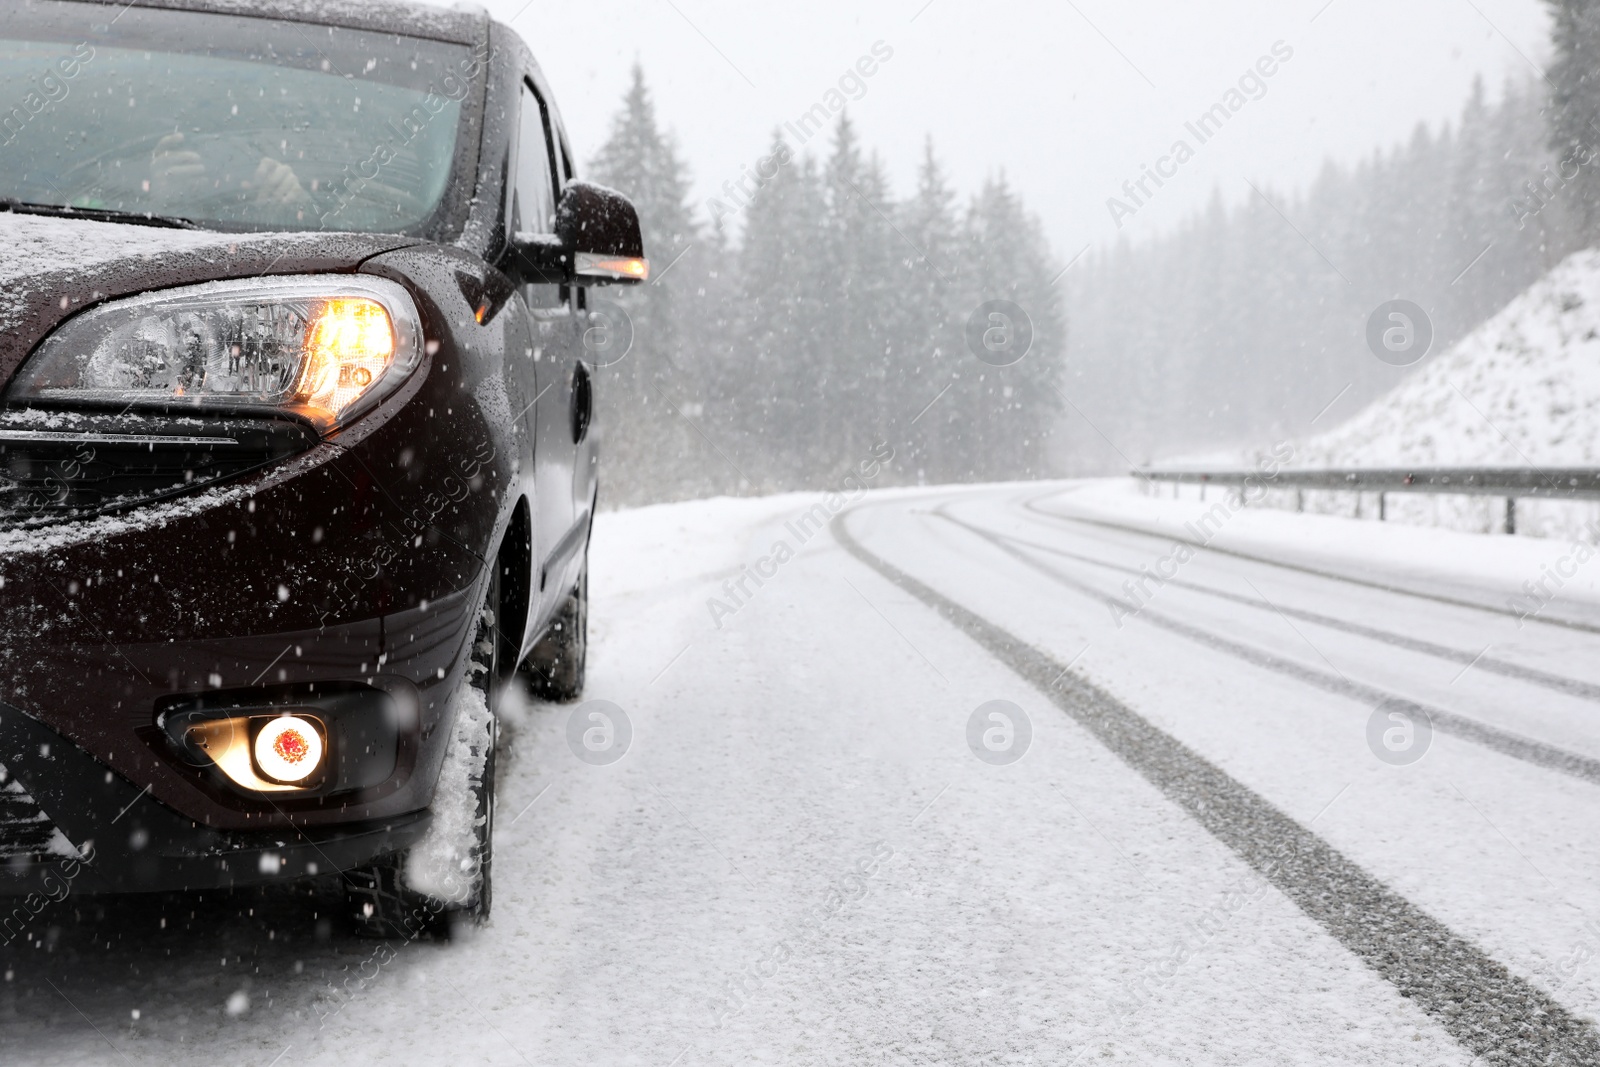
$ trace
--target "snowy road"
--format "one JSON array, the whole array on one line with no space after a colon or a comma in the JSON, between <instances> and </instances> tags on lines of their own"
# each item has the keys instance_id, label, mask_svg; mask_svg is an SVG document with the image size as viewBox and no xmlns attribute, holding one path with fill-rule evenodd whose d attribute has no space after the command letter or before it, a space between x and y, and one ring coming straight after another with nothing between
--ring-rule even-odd
<instances>
[{"instance_id":1,"label":"snowy road","mask_svg":"<svg viewBox=\"0 0 1600 1067\"><path fill-rule=\"evenodd\" d=\"M493 923L452 945L348 941L325 918L337 899L251 894L217 899L66 901L40 919L48 947L6 951L0 994L0 1063L509 1064L1337 1063L1426 1064L1600 1062L1600 837L1593 814L1600 783L1600 588L1586 563L1538 617L1520 622L1506 601L1571 546L1251 510L1193 527L1210 503L1150 499L1117 482L878 493L819 531L822 495L682 504L601 516L594 551L590 697L615 702L632 726L626 754L608 765L579 759L568 739L573 708L514 708L501 757ZM1014 703L1011 727L974 712L992 700Z\"/></svg>"}]
</instances>

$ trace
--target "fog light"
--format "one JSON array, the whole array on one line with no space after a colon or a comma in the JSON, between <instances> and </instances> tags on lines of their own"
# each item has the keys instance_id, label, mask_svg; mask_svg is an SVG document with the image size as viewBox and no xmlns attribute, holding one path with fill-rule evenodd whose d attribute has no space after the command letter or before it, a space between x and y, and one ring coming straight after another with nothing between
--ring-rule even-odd
<instances>
[{"instance_id":1,"label":"fog light","mask_svg":"<svg viewBox=\"0 0 1600 1067\"><path fill-rule=\"evenodd\" d=\"M320 733L310 722L297 716L287 715L269 720L256 736L253 749L256 766L265 777L281 783L296 783L304 781L319 770L323 761L324 747Z\"/></svg>"},{"instance_id":2,"label":"fog light","mask_svg":"<svg viewBox=\"0 0 1600 1067\"><path fill-rule=\"evenodd\" d=\"M287 799L320 797L380 787L407 773L413 763L420 715L414 688L399 679L381 678L380 683L322 682L302 687L275 687L264 690L216 690L170 697L158 702L155 725L166 740L164 751L228 790L254 796L266 794Z\"/></svg>"},{"instance_id":3,"label":"fog light","mask_svg":"<svg viewBox=\"0 0 1600 1067\"><path fill-rule=\"evenodd\" d=\"M249 714L218 717L216 712L196 709L160 715L157 723L169 734L187 761L199 767L214 766L234 784L252 792L299 793L316 786L329 749L327 729L317 715Z\"/></svg>"}]
</instances>

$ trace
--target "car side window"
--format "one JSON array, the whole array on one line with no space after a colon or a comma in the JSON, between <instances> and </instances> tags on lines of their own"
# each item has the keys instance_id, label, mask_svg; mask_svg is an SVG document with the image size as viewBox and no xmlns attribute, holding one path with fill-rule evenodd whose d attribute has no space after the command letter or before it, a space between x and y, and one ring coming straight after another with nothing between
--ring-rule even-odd
<instances>
[{"instance_id":1,"label":"car side window","mask_svg":"<svg viewBox=\"0 0 1600 1067\"><path fill-rule=\"evenodd\" d=\"M548 234L554 232L554 171L544 105L531 86L524 82L522 89L514 205L514 227L520 231Z\"/></svg>"},{"instance_id":2,"label":"car side window","mask_svg":"<svg viewBox=\"0 0 1600 1067\"><path fill-rule=\"evenodd\" d=\"M525 81L522 86L512 224L517 231L551 234L555 231L555 172L547 110L537 92ZM569 297L566 286L551 284L525 284L522 288L524 298L530 308L539 311L556 311L565 307Z\"/></svg>"}]
</instances>

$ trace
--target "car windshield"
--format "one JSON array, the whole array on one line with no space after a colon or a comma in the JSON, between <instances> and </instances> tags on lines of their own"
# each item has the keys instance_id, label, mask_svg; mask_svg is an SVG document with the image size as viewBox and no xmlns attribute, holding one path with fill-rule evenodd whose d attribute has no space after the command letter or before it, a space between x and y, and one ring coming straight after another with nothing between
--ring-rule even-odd
<instances>
[{"instance_id":1,"label":"car windshield","mask_svg":"<svg viewBox=\"0 0 1600 1067\"><path fill-rule=\"evenodd\" d=\"M463 108L481 62L467 46L403 36L224 15L65 3L41 3L10 13L0 35L0 196L12 202L175 217L217 229L406 232L421 230L440 207L452 169Z\"/></svg>"}]
</instances>

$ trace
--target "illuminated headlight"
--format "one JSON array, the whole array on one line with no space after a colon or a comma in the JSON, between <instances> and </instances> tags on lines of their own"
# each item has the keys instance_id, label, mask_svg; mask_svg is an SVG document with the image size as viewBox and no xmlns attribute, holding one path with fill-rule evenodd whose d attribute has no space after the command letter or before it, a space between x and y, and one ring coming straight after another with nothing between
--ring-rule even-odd
<instances>
[{"instance_id":1,"label":"illuminated headlight","mask_svg":"<svg viewBox=\"0 0 1600 1067\"><path fill-rule=\"evenodd\" d=\"M230 410L270 408L303 415L325 430L347 422L394 388L420 362L421 326L416 307L404 288L394 282L361 276L309 276L216 282L147 294L95 307L61 325L26 363L7 394L12 403L113 404L119 409L185 406Z\"/></svg>"},{"instance_id":2,"label":"illuminated headlight","mask_svg":"<svg viewBox=\"0 0 1600 1067\"><path fill-rule=\"evenodd\" d=\"M324 747L320 732L312 723L297 716L285 715L271 720L257 733L253 747L256 765L265 777L279 783L298 783L314 775L321 767Z\"/></svg>"}]
</instances>

